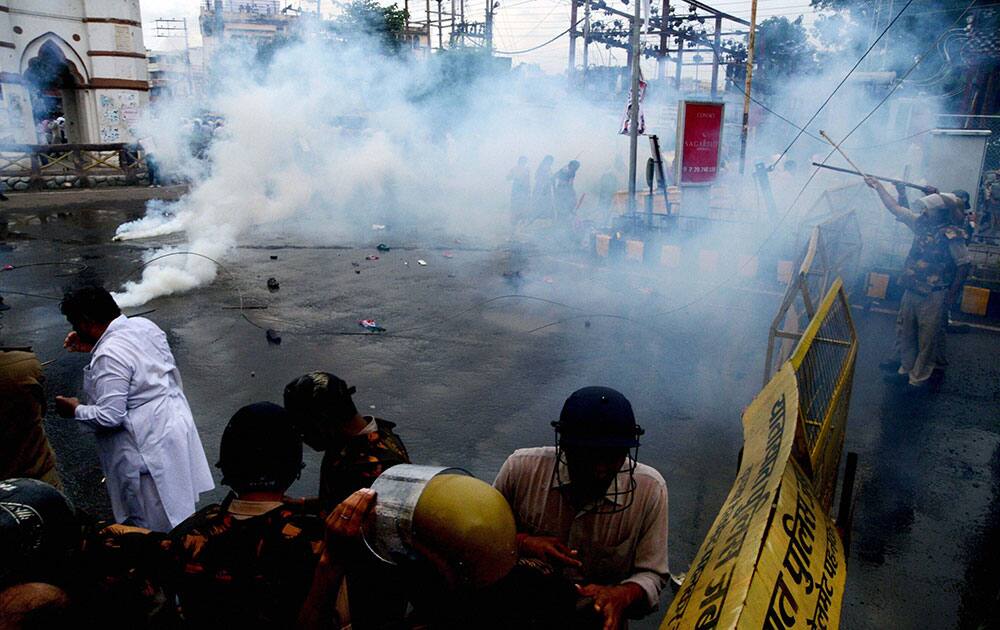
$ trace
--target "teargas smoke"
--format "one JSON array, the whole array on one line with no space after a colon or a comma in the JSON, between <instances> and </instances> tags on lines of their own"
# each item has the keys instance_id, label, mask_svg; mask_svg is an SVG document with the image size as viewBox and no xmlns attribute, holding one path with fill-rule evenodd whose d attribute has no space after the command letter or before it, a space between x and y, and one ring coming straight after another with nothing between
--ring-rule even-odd
<instances>
[{"instance_id":1,"label":"teargas smoke","mask_svg":"<svg viewBox=\"0 0 1000 630\"><path fill-rule=\"evenodd\" d=\"M485 56L452 51L427 57L384 55L381 42L338 42L306 35L300 41L276 48L269 59L259 51L232 49L221 53L209 96L201 103L178 100L161 104L142 127L162 171L191 181L189 192L177 202L152 201L144 218L118 227L117 239L141 239L181 234L187 243L149 251L148 260L170 251L189 250L219 259L252 232L256 239L292 238L301 243L372 243L381 240L369 228L388 224L396 237L434 243L458 237L469 243L488 247L511 237L507 172L524 155L532 173L546 155L554 155L553 173L574 158L581 162L575 189L590 196L582 206L587 211L610 175L624 191L627 138L618 134L627 84L618 103L596 102L561 76L546 77L521 68L496 70ZM738 176L740 81L728 90L723 171L715 191L686 191L681 213L697 220L682 224L672 238L694 248L735 251L747 258L766 250L791 259L808 230L802 226L818 213L857 210L873 219L862 223L862 239L895 227L859 178L825 172L814 175L810 161L825 161L833 149L817 135L820 128L841 140L874 108L878 111L843 144L865 166L884 175L929 183L920 146L935 120L941 86L921 78L938 76L942 62L932 54L924 59L924 67L899 89L891 72L871 72L881 62L874 58L857 69L796 141L795 137L848 72L856 57L826 52L815 57L807 70L771 69L772 77L756 94L787 121L753 107L747 175L760 163L769 168L775 211L770 211L755 180ZM174 256L149 264L138 281L127 283L116 297L122 306L135 306L159 296L186 291L213 281L218 270L203 258ZM668 171L672 166L678 92L654 82L645 102L646 132L660 135ZM824 191L840 187L835 207L816 208ZM209 142L204 142L204 121L223 121ZM607 222L607 207L591 211L596 224ZM827 160L833 165L848 166L836 153ZM649 154L640 143L639 170ZM721 203L727 221L716 221ZM898 58L902 47L897 39L892 48Z\"/></svg>"},{"instance_id":2,"label":"teargas smoke","mask_svg":"<svg viewBox=\"0 0 1000 630\"><path fill-rule=\"evenodd\" d=\"M220 258L253 228L319 242L371 240L370 225L389 225L397 234L462 236L477 244L492 245L509 236L507 173L521 155L528 156L532 170L547 153L556 154L555 171L574 157L595 166L579 176L578 187L601 175L595 165L608 163L623 149L614 114L565 95L561 80L525 82L515 73L492 72L477 55L438 55L427 61L376 54L374 45L331 43L316 38L284 47L262 68L254 52L233 53L206 105L174 101L160 108L144 123L143 134L151 138L161 170L191 180L190 192L175 203L151 202L144 217L119 227L116 238L133 240L182 233L189 243L179 247ZM116 297L121 306L135 306L158 296L188 290L214 280L215 267L203 259L175 255L147 266L140 280L128 283ZM200 116L224 121L201 160L192 159L192 121ZM161 256L165 250L155 250L147 258Z\"/></svg>"}]
</instances>

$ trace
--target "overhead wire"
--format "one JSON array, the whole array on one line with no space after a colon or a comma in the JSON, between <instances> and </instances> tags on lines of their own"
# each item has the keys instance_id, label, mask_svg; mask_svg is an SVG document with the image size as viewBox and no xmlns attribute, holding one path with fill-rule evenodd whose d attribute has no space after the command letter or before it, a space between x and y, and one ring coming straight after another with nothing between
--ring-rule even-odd
<instances>
[{"instance_id":1,"label":"overhead wire","mask_svg":"<svg viewBox=\"0 0 1000 630\"><path fill-rule=\"evenodd\" d=\"M834 96L866 58L912 3L915 0L908 0L899 11L880 33L827 97L815 112L771 165L769 171L773 169L787 153L809 126L819 115Z\"/></svg>"},{"instance_id":2,"label":"overhead wire","mask_svg":"<svg viewBox=\"0 0 1000 630\"><path fill-rule=\"evenodd\" d=\"M935 47L937 43L948 31L954 24L961 20L978 0L972 0L948 29L944 30L935 42L925 49L924 53L918 56L913 64L904 74L902 78L862 119L837 145L838 147L868 120L891 96L907 76L921 63L927 51ZM773 239L781 225L789 215L799 200L821 169L816 167L802 186L783 214L778 220L771 232L763 239L753 256L748 258L741 267L750 264L750 260L759 256L768 243ZM734 281L738 274L734 274L728 278L719 282L688 301L674 308L659 312L659 315L669 315L686 309L701 301ZM910 0L889 24L888 29L912 1ZM823 164L836 152L838 148L832 148L824 159ZM870 47L865 55L873 48ZM816 117L818 111L810 121Z\"/></svg>"}]
</instances>

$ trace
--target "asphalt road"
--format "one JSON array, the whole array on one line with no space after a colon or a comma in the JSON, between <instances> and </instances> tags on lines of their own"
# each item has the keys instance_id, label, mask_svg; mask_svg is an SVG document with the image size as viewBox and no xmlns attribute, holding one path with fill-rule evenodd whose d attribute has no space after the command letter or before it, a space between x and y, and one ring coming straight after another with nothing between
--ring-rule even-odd
<instances>
[{"instance_id":1,"label":"asphalt road","mask_svg":"<svg viewBox=\"0 0 1000 630\"><path fill-rule=\"evenodd\" d=\"M484 247L447 237L424 241L387 232L376 235L394 248L378 254L371 243L310 243L261 232L249 235L225 260L225 270L211 286L154 301L130 313L144 311L168 333L210 462L215 462L221 430L236 408L261 399L279 402L285 383L310 370L330 370L357 387L358 409L396 422L415 463L461 466L489 481L514 448L552 443L551 426L567 394L591 383L617 387L629 397L646 432L638 457L662 472L670 488L670 549L672 569L685 571L732 484L741 440L739 413L759 389L769 321L777 307L779 286L716 290L714 280L703 283L596 266L577 253L537 242ZM860 455L855 516L842 628L978 628L996 610L1000 579L993 565L1000 539L1000 416L1000 334L981 329L948 338L951 368L939 393L915 397L883 383L876 364L891 350L892 316L854 311L861 341L846 446ZM15 195L0 211L13 233L0 247L0 263L17 267L0 275L0 292L12 308L0 317L0 345L31 345L46 362L48 396L77 393L86 356L66 354L60 347L67 328L56 307L63 290L95 281L113 288L132 278L150 242L110 243L115 226L141 214L145 198L181 194L181 190L124 189L98 192L63 192ZM69 495L78 506L103 516L110 512L91 437L50 412L46 424ZM306 469L291 494L312 494L316 490L320 456L308 451ZM382 335L357 335L362 318L374 318L389 331ZM267 309L235 311L240 296ZM282 337L281 345L268 344L264 331L271 327ZM268 277L280 280L278 292L267 291ZM203 501L220 500L224 491L203 494ZM658 616L636 626L656 628Z\"/></svg>"}]
</instances>

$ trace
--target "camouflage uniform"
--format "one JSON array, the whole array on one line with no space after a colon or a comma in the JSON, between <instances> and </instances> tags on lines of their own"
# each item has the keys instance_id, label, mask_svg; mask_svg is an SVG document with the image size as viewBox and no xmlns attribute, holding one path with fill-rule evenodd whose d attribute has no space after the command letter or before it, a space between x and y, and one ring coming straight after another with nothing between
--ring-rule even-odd
<instances>
[{"instance_id":1,"label":"camouflage uniform","mask_svg":"<svg viewBox=\"0 0 1000 630\"><path fill-rule=\"evenodd\" d=\"M331 509L355 491L361 488L370 487L378 476L385 470L395 465L410 462L408 454L402 441L393 431L394 423L384 420L365 416L373 430L366 430L341 442L334 443L327 448L321 465L320 486L320 499L325 509Z\"/></svg>"},{"instance_id":2,"label":"camouflage uniform","mask_svg":"<svg viewBox=\"0 0 1000 630\"><path fill-rule=\"evenodd\" d=\"M61 490L61 484L56 468L56 458L42 426L46 407L45 393L43 387L44 377L41 365L33 353L18 351L0 351L0 479L22 477L39 479Z\"/></svg>"},{"instance_id":3,"label":"camouflage uniform","mask_svg":"<svg viewBox=\"0 0 1000 630\"><path fill-rule=\"evenodd\" d=\"M330 510L358 489L371 486L383 471L393 466L410 462L405 446L392 429L397 425L388 421L367 416L368 425L362 432L343 441L335 442L326 448L321 467L320 490L320 501L324 508ZM381 628L396 627L403 618L406 608L405 586L402 575L393 568L369 557L366 562L359 563L347 577L351 619L359 628Z\"/></svg>"},{"instance_id":4,"label":"camouflage uniform","mask_svg":"<svg viewBox=\"0 0 1000 630\"><path fill-rule=\"evenodd\" d=\"M324 522L320 515L308 513L302 505L291 502L273 504L235 500L224 507L216 504L203 508L173 529L161 543L169 570L166 582L179 595L183 616L195 626L234 627L295 627L298 613L310 589L316 564L322 549Z\"/></svg>"},{"instance_id":5,"label":"camouflage uniform","mask_svg":"<svg viewBox=\"0 0 1000 630\"><path fill-rule=\"evenodd\" d=\"M941 331L947 310L946 300L949 288L955 280L959 266L969 262L965 232L960 227L950 224L935 224L927 213L917 214L908 210L898 218L913 231L915 236L900 279L901 286L905 289L897 319L897 345L900 357L899 373L908 375L910 385L919 385L927 381L935 368L943 365L943 335Z\"/></svg>"}]
</instances>

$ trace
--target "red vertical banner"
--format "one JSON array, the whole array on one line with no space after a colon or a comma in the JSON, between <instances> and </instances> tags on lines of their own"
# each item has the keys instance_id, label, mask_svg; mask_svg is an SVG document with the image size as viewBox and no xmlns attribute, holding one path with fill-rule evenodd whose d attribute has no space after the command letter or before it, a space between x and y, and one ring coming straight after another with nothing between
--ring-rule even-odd
<instances>
[{"instance_id":1,"label":"red vertical banner","mask_svg":"<svg viewBox=\"0 0 1000 630\"><path fill-rule=\"evenodd\" d=\"M680 101L679 107L676 160L677 180L681 185L709 185L717 179L721 157L722 135L724 120L724 104L717 102L695 101Z\"/></svg>"}]
</instances>

